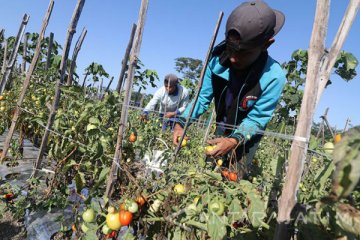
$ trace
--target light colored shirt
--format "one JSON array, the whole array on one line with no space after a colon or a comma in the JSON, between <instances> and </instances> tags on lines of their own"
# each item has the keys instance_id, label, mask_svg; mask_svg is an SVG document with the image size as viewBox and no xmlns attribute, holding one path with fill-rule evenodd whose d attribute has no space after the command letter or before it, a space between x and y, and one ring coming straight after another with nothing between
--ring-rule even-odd
<instances>
[{"instance_id":1,"label":"light colored shirt","mask_svg":"<svg viewBox=\"0 0 360 240\"><path fill-rule=\"evenodd\" d=\"M170 95L166 92L165 87L165 86L162 87L156 91L153 97L147 105L144 110L145 114L151 111L154 111L156 104L160 103L159 113L173 112L177 112L177 114L179 114L183 113L189 101L189 91L184 87L178 84L177 89L175 93Z\"/></svg>"}]
</instances>

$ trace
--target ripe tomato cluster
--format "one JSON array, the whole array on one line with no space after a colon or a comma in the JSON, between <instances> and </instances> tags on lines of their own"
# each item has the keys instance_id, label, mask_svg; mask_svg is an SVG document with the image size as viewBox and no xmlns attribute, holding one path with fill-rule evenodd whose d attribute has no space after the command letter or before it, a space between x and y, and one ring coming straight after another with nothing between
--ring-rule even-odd
<instances>
[{"instance_id":1,"label":"ripe tomato cluster","mask_svg":"<svg viewBox=\"0 0 360 240\"><path fill-rule=\"evenodd\" d=\"M229 179L228 180L236 182L237 180L237 174L235 172L227 171L229 170L224 170L222 171L222 175L225 179Z\"/></svg>"}]
</instances>

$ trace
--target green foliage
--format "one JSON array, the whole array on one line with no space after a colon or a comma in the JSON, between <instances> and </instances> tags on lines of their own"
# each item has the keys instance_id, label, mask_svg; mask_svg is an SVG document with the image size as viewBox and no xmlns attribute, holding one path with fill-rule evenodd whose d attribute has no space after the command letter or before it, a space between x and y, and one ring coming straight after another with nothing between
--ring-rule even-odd
<instances>
[{"instance_id":1,"label":"green foliage","mask_svg":"<svg viewBox=\"0 0 360 240\"><path fill-rule=\"evenodd\" d=\"M175 67L176 71L182 74L182 78L181 85L185 87L190 90L190 96L194 96L195 91L200 77L203 66L203 64L201 60L187 57L180 57L175 59Z\"/></svg>"},{"instance_id":2,"label":"green foliage","mask_svg":"<svg viewBox=\"0 0 360 240\"><path fill-rule=\"evenodd\" d=\"M343 51L341 51L334 66L335 70L336 75L337 74L343 79L347 81L352 80L357 74L355 69L358 65L358 59L351 53Z\"/></svg>"},{"instance_id":3,"label":"green foliage","mask_svg":"<svg viewBox=\"0 0 360 240\"><path fill-rule=\"evenodd\" d=\"M337 198L341 198L346 197L350 194L358 183L360 178L360 127L355 127L350 130L345 134L340 142L335 146L334 153L334 162L336 169L333 178L333 186L332 191Z\"/></svg>"},{"instance_id":4,"label":"green foliage","mask_svg":"<svg viewBox=\"0 0 360 240\"><path fill-rule=\"evenodd\" d=\"M88 75L90 75L92 78L93 82L98 82L101 77L105 77L108 78L109 76L109 74L107 73L102 65L94 62L92 62L85 70L85 74Z\"/></svg>"},{"instance_id":5,"label":"green foliage","mask_svg":"<svg viewBox=\"0 0 360 240\"><path fill-rule=\"evenodd\" d=\"M302 100L304 86L306 78L307 69L308 55L307 50L297 49L299 50L294 51L291 57L291 60L282 64L282 67L285 69L287 82L284 88L282 97L275 111L275 115L272 120L273 123L277 123L279 124L285 121L286 125L294 125L294 120L298 116ZM355 69L358 65L358 61L356 57L352 54L344 51L341 51L336 62L334 66L335 73L339 76L346 81L353 79L356 75ZM331 81L329 80L327 85L331 85ZM293 118L289 117L293 115Z\"/></svg>"}]
</instances>

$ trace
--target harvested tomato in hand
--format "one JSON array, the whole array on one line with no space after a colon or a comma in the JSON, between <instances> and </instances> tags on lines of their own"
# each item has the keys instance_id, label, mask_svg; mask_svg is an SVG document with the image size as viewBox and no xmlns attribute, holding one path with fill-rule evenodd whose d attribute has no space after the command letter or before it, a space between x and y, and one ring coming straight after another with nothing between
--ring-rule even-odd
<instances>
[{"instance_id":1,"label":"harvested tomato in hand","mask_svg":"<svg viewBox=\"0 0 360 240\"><path fill-rule=\"evenodd\" d=\"M129 225L132 221L133 217L133 215L130 211L122 210L119 213L119 217L121 225L121 226L125 226Z\"/></svg>"}]
</instances>

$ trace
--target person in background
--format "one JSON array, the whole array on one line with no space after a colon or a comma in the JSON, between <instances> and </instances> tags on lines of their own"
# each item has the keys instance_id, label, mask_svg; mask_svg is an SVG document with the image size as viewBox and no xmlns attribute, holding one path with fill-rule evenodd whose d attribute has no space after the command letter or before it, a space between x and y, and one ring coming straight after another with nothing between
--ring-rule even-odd
<instances>
[{"instance_id":1,"label":"person in background","mask_svg":"<svg viewBox=\"0 0 360 240\"><path fill-rule=\"evenodd\" d=\"M213 98L215 102L217 128L216 133L217 137L207 142L216 146L213 151L206 153L214 157L228 156L228 161L231 153L236 155L234 169L240 178L246 178L250 174L252 160L262 135L261 134L270 120L279 100L286 81L285 74L279 63L270 57L267 50L275 42L274 37L281 29L285 21L284 13L270 8L264 1L257 1L245 2L234 9L227 20L225 36L225 40L215 46L207 66L202 87L191 119L196 119L207 110ZM178 139L182 134L192 103L179 118L174 127L173 136L173 144L179 144Z\"/></svg>"},{"instance_id":2,"label":"person in background","mask_svg":"<svg viewBox=\"0 0 360 240\"><path fill-rule=\"evenodd\" d=\"M173 128L174 121L178 115L183 113L186 107L189 102L189 91L184 87L180 85L178 77L174 74L167 74L164 79L164 86L156 91L153 97L150 101L146 106L142 114L142 118L145 119L147 118L149 113L155 110L155 107L159 102L160 106L159 108L160 116L161 117L165 118L165 127L170 124Z\"/></svg>"}]
</instances>

